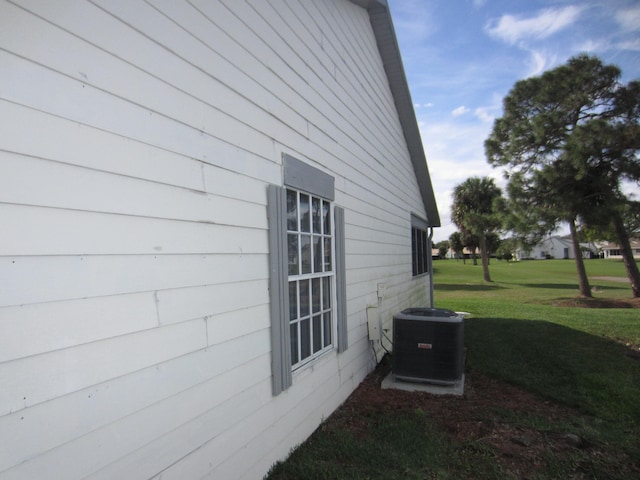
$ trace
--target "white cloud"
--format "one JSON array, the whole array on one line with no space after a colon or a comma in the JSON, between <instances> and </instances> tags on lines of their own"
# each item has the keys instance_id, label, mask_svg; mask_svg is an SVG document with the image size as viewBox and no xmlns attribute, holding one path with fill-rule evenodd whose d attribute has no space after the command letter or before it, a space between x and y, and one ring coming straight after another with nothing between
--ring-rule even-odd
<instances>
[{"instance_id":1,"label":"white cloud","mask_svg":"<svg viewBox=\"0 0 640 480\"><path fill-rule=\"evenodd\" d=\"M504 15L497 20L492 21L484 27L486 31L489 35L511 44L515 44L522 40L535 39L544 39L566 28L576 21L583 9L574 5L561 8L551 8L542 10L534 17L526 18L510 15Z\"/></svg>"},{"instance_id":2,"label":"white cloud","mask_svg":"<svg viewBox=\"0 0 640 480\"><path fill-rule=\"evenodd\" d=\"M551 68L557 64L557 57L554 55L545 55L545 53L538 50L529 50L530 56L529 60L527 61L527 65L529 69L525 77L530 77L540 75L546 70Z\"/></svg>"},{"instance_id":3,"label":"white cloud","mask_svg":"<svg viewBox=\"0 0 640 480\"><path fill-rule=\"evenodd\" d=\"M463 106L460 106L452 111L451 114L455 117L457 117L465 114L469 112L470 111L467 107Z\"/></svg>"},{"instance_id":4,"label":"white cloud","mask_svg":"<svg viewBox=\"0 0 640 480\"><path fill-rule=\"evenodd\" d=\"M419 122L420 129L432 183L441 220L442 227L434 230L434 241L446 240L450 234L458 228L451 223L450 214L453 189L470 177L475 176L483 177L489 176L495 179L497 185L501 186L504 182L501 170L492 168L486 161L484 153L484 141L490 133L491 125L483 122L462 123L454 121L435 124L427 122Z\"/></svg>"},{"instance_id":5,"label":"white cloud","mask_svg":"<svg viewBox=\"0 0 640 480\"><path fill-rule=\"evenodd\" d=\"M494 92L491 96L491 100L489 104L476 108L473 115L480 120L491 129L495 119L502 114L503 100L503 93ZM489 132L487 132L488 137Z\"/></svg>"},{"instance_id":6,"label":"white cloud","mask_svg":"<svg viewBox=\"0 0 640 480\"><path fill-rule=\"evenodd\" d=\"M640 7L636 7L634 8L624 9L617 12L615 16L616 20L625 30L638 32L640 29Z\"/></svg>"},{"instance_id":7,"label":"white cloud","mask_svg":"<svg viewBox=\"0 0 640 480\"><path fill-rule=\"evenodd\" d=\"M401 32L406 41L414 44L419 43L428 37L439 28L439 24L436 20L432 11L433 7L429 3L422 0L404 0L400 2L393 2L392 7L392 11L395 28L397 32Z\"/></svg>"},{"instance_id":8,"label":"white cloud","mask_svg":"<svg viewBox=\"0 0 640 480\"><path fill-rule=\"evenodd\" d=\"M603 39L589 39L578 45L573 49L579 52L585 52L589 53L594 52L600 52L607 51L610 47L609 43Z\"/></svg>"},{"instance_id":9,"label":"white cloud","mask_svg":"<svg viewBox=\"0 0 640 480\"><path fill-rule=\"evenodd\" d=\"M496 111L494 107L478 107L474 112L474 114L477 118L486 123L492 123L496 116L490 112Z\"/></svg>"},{"instance_id":10,"label":"white cloud","mask_svg":"<svg viewBox=\"0 0 640 480\"><path fill-rule=\"evenodd\" d=\"M633 39L621 42L616 45L619 49L623 50L640 51L640 38L635 38L637 39Z\"/></svg>"}]
</instances>

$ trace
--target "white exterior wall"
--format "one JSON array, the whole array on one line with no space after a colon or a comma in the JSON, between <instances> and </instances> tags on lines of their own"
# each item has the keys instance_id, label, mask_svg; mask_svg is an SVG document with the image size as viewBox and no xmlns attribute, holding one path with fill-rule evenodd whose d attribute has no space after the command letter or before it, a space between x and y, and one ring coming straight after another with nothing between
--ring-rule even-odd
<instances>
[{"instance_id":1,"label":"white exterior wall","mask_svg":"<svg viewBox=\"0 0 640 480\"><path fill-rule=\"evenodd\" d=\"M533 247L528 251L520 250L517 255L519 260L526 259L546 259L547 254L555 259L575 259L574 249L571 240L553 236L546 239ZM579 245L585 249L580 251L584 259L590 258L592 252L596 252L595 245L587 243L582 243Z\"/></svg>"},{"instance_id":2,"label":"white exterior wall","mask_svg":"<svg viewBox=\"0 0 640 480\"><path fill-rule=\"evenodd\" d=\"M573 248L570 241L562 239L558 237L549 237L533 247L528 251L520 251L518 254L518 259L546 259L548 255L555 259L566 259L564 258L574 259Z\"/></svg>"},{"instance_id":3,"label":"white exterior wall","mask_svg":"<svg viewBox=\"0 0 640 480\"><path fill-rule=\"evenodd\" d=\"M0 245L0 477L4 479L58 478L261 478L272 464L305 439L351 392L375 365L367 335L366 306L377 304L377 283L388 285L379 310L387 327L396 310L428 303L429 277L411 278L410 213L426 216L366 11L345 0L191 0L96 0L0 1L0 214L4 224ZM271 396L266 188L269 183L282 185L282 153L288 153L336 177L336 204L345 207L349 349L339 356L335 350L294 374L293 387L276 397Z\"/></svg>"},{"instance_id":4,"label":"white exterior wall","mask_svg":"<svg viewBox=\"0 0 640 480\"><path fill-rule=\"evenodd\" d=\"M620 247L618 244L614 244L607 242L601 246L598 250L604 252L604 259L615 259L620 260L623 258L620 252ZM634 238L630 238L630 245L633 256L636 259L640 259L640 240Z\"/></svg>"}]
</instances>

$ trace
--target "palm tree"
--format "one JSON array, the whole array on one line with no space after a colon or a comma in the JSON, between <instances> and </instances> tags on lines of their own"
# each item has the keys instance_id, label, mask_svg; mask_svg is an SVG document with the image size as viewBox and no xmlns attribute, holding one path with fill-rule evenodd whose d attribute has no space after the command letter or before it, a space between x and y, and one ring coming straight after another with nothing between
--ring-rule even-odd
<instances>
[{"instance_id":1,"label":"palm tree","mask_svg":"<svg viewBox=\"0 0 640 480\"><path fill-rule=\"evenodd\" d=\"M464 234L469 234L477 237L482 261L484 281L492 282L490 278L487 242L487 236L499 230L501 226L501 214L504 202L501 190L495 184L494 180L489 177L471 177L461 184L455 187L453 195L452 220Z\"/></svg>"}]
</instances>

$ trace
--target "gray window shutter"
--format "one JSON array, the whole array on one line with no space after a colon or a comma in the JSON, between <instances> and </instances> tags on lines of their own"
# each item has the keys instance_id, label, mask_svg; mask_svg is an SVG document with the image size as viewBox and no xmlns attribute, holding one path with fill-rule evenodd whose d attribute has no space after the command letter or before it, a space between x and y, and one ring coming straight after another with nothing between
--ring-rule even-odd
<instances>
[{"instance_id":1,"label":"gray window shutter","mask_svg":"<svg viewBox=\"0 0 640 480\"><path fill-rule=\"evenodd\" d=\"M338 352L344 352L348 347L347 318L346 279L345 254L345 228L344 209L340 207L334 207L335 239L335 252L336 256L335 260L336 276L336 298L337 334Z\"/></svg>"},{"instance_id":2,"label":"gray window shutter","mask_svg":"<svg viewBox=\"0 0 640 480\"><path fill-rule=\"evenodd\" d=\"M286 189L274 185L268 185L268 203L267 207L269 235L269 260L270 276L269 280L271 327L272 369L272 385L273 395L277 395L292 385L289 318L287 248L286 201Z\"/></svg>"}]
</instances>

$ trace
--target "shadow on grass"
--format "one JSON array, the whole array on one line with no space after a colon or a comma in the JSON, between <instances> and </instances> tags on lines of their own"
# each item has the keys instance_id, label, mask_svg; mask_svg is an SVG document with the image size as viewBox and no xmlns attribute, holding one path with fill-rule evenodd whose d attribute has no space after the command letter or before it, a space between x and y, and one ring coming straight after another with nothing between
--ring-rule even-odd
<instances>
[{"instance_id":1,"label":"shadow on grass","mask_svg":"<svg viewBox=\"0 0 640 480\"><path fill-rule=\"evenodd\" d=\"M490 291L504 289L504 287L498 285L484 284L440 284L434 283L434 289L438 291L467 291L471 292L478 291Z\"/></svg>"},{"instance_id":2,"label":"shadow on grass","mask_svg":"<svg viewBox=\"0 0 640 480\"><path fill-rule=\"evenodd\" d=\"M613 341L550 322L537 320L482 318L465 319L465 341L467 348L467 368L478 370L543 396L576 408L585 413L618 425L621 430L628 428L640 435L640 404L637 400L640 396L640 361L627 357L628 349Z\"/></svg>"}]
</instances>

